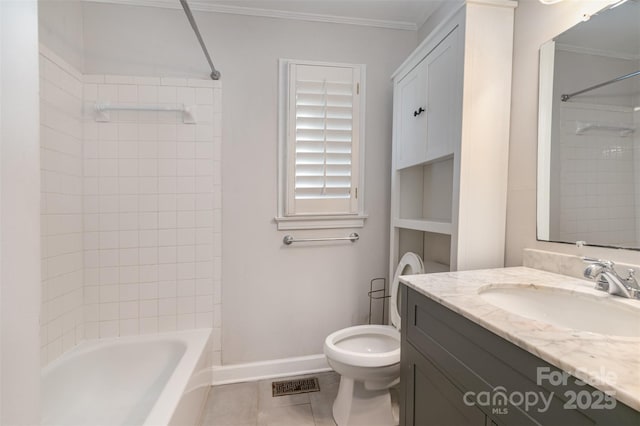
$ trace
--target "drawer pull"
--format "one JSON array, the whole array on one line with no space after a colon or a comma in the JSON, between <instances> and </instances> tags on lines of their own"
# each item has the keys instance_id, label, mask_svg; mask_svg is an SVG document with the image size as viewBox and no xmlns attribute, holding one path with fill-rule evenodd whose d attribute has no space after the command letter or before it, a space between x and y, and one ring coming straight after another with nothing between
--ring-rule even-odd
<instances>
[{"instance_id":1,"label":"drawer pull","mask_svg":"<svg viewBox=\"0 0 640 426\"><path fill-rule=\"evenodd\" d=\"M421 107L418 110L414 111L413 116L414 114L414 118L415 117L419 115L423 112L425 111L425 109Z\"/></svg>"}]
</instances>

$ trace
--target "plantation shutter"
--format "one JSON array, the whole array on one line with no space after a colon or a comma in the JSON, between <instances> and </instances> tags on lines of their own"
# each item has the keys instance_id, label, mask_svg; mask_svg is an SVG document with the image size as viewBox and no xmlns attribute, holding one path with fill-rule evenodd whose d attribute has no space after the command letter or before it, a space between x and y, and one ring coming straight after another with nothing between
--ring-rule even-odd
<instances>
[{"instance_id":1,"label":"plantation shutter","mask_svg":"<svg viewBox=\"0 0 640 426\"><path fill-rule=\"evenodd\" d=\"M287 214L294 215L352 214L357 212L357 189L359 173L358 154L360 117L360 66L305 65L292 63L289 69L288 159Z\"/></svg>"}]
</instances>

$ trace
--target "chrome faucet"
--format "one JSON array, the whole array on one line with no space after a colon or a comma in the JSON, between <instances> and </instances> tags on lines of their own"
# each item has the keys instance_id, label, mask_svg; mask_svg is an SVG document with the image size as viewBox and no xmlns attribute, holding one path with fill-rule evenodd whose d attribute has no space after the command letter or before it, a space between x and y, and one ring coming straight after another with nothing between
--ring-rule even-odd
<instances>
[{"instance_id":1,"label":"chrome faucet","mask_svg":"<svg viewBox=\"0 0 640 426\"><path fill-rule=\"evenodd\" d=\"M623 278L619 275L614 268L614 261L605 260L583 257L582 260L589 264L584 271L584 277L595 280L596 284L595 288L602 291L606 291L610 294L633 299L640 299L640 287L635 277L635 270L629 268L627 277Z\"/></svg>"}]
</instances>

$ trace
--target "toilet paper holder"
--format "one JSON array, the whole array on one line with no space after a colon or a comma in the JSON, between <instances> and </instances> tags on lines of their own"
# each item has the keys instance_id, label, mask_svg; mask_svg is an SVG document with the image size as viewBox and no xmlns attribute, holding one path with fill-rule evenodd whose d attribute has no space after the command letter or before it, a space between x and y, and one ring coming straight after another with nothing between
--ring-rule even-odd
<instances>
[{"instance_id":1,"label":"toilet paper holder","mask_svg":"<svg viewBox=\"0 0 640 426\"><path fill-rule=\"evenodd\" d=\"M383 301L391 296L387 294L386 282L386 278L375 278L370 281L370 289L367 294L369 298L369 307L368 324L372 324L372 306L374 300L383 300L382 307L382 316L380 324L385 324L385 311L386 303ZM382 282L382 286L374 290L374 285L378 282Z\"/></svg>"}]
</instances>

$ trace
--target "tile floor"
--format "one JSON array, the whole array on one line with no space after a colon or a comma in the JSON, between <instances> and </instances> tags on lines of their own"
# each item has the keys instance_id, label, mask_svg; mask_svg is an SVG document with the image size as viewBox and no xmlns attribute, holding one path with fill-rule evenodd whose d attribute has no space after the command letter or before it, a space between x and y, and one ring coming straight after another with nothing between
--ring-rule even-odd
<instances>
[{"instance_id":1,"label":"tile floor","mask_svg":"<svg viewBox=\"0 0 640 426\"><path fill-rule=\"evenodd\" d=\"M272 390L271 383L282 379L272 379L252 382L215 386L211 389L202 417L201 426L335 426L332 415L332 405L338 390L340 376L333 372L315 374L301 377L318 377L320 387L320 391L286 396L272 397ZM391 392L395 407L397 407L395 392ZM290 377L285 379L298 378Z\"/></svg>"},{"instance_id":2,"label":"tile floor","mask_svg":"<svg viewBox=\"0 0 640 426\"><path fill-rule=\"evenodd\" d=\"M285 379L272 379L259 381L217 386L212 387L202 417L201 426L290 426L335 426L332 416L332 404L337 393L340 376L332 372L299 377L318 377L320 387L320 391L286 396L272 397L272 382Z\"/></svg>"}]
</instances>

